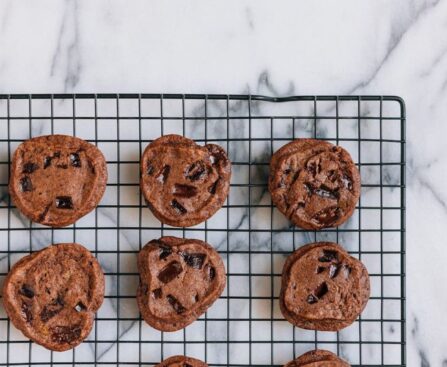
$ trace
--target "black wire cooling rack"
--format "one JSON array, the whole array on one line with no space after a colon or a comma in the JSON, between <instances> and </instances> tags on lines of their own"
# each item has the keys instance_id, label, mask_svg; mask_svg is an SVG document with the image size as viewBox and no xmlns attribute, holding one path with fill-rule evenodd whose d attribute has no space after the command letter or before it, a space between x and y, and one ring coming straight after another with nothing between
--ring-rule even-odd
<instances>
[{"instance_id":1,"label":"black wire cooling rack","mask_svg":"<svg viewBox=\"0 0 447 367\"><path fill-rule=\"evenodd\" d=\"M206 360L210 366L280 366L303 353L318 347L338 353L353 365L372 366L405 366L405 107L401 98L389 96L302 96L281 98L247 95L98 94L0 95L0 275L3 279L11 267L22 256L53 243L77 241L92 250L106 271L106 300L97 314L94 328L88 340L74 350L62 353L52 353L29 341L12 325L0 306L0 366L116 366L153 365L174 354L184 354ZM75 135L98 145L108 161L109 178L106 193L97 209L69 228L53 229L31 223L16 210L9 198L7 187L11 157L17 145L30 137L55 133ZM320 231L307 231L291 226L272 205L267 189L268 166L271 153L293 138L310 137L324 139L343 146L351 153L362 174L362 195L353 217L340 228ZM226 148L234 165L230 195L224 207L205 223L192 228L180 229L162 225L153 217L140 195L138 165L142 150L153 139L168 133L184 134L200 143L214 142ZM228 275L227 287L221 298L198 320L184 330L173 333L160 333L141 321L135 299L137 283L136 256L140 248L150 240L167 234L203 239L215 246L224 259ZM372 293L367 308L353 325L337 333L309 331L295 328L282 318L278 303L281 270L286 256L301 245L318 240L337 241L366 264L371 276Z\"/></svg>"}]
</instances>

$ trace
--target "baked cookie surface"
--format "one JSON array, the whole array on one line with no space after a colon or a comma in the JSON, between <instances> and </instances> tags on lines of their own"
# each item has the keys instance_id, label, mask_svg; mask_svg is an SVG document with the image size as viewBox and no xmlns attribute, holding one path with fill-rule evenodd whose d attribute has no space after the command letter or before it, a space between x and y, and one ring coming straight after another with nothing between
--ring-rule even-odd
<instances>
[{"instance_id":1,"label":"baked cookie surface","mask_svg":"<svg viewBox=\"0 0 447 367\"><path fill-rule=\"evenodd\" d=\"M15 204L22 213L34 222L54 227L60 227L72 224L97 206L105 191L107 180L107 170L105 158L97 147L79 138L63 135L50 135L30 139L20 144L13 155L9 187L10 194Z\"/></svg>"},{"instance_id":2,"label":"baked cookie surface","mask_svg":"<svg viewBox=\"0 0 447 367\"><path fill-rule=\"evenodd\" d=\"M138 268L140 275L140 282L137 293L138 306L143 317L148 324L161 331L174 331L182 329L194 321L209 308L224 290L226 283L226 278L224 265L218 253L208 244L200 240L186 239L171 237L163 237L157 240L150 241L140 252L138 256Z\"/></svg>"},{"instance_id":3,"label":"baked cookie surface","mask_svg":"<svg viewBox=\"0 0 447 367\"><path fill-rule=\"evenodd\" d=\"M284 367L300 367L304 366L309 367L351 367L348 363L338 357L334 353L324 350L315 350L306 353L302 355L296 359L286 364Z\"/></svg>"},{"instance_id":4,"label":"baked cookie surface","mask_svg":"<svg viewBox=\"0 0 447 367\"><path fill-rule=\"evenodd\" d=\"M60 244L50 246L42 250L26 256L14 265L6 278L3 288L3 301L5 309L12 323L28 337L37 343L51 350L58 351L64 351L79 345L88 335L92 328L95 313L103 302L104 294L104 275L98 262L88 250L79 244Z\"/></svg>"},{"instance_id":5,"label":"baked cookie surface","mask_svg":"<svg viewBox=\"0 0 447 367\"><path fill-rule=\"evenodd\" d=\"M193 226L210 218L223 204L228 194L231 175L231 164L225 151L220 146L213 144L201 146L191 140L178 135L167 135L155 140L147 146L142 156L140 169L141 177L140 183L143 194L154 215L162 222L173 226L184 227Z\"/></svg>"},{"instance_id":6,"label":"baked cookie surface","mask_svg":"<svg viewBox=\"0 0 447 367\"><path fill-rule=\"evenodd\" d=\"M362 263L348 254L340 245L328 242L320 242L306 245L298 249L288 257L283 268L280 298L280 308L282 313L287 320L296 326L307 329L326 331L337 331L353 323L366 306L370 295L370 284L368 272Z\"/></svg>"},{"instance_id":7,"label":"baked cookie surface","mask_svg":"<svg viewBox=\"0 0 447 367\"><path fill-rule=\"evenodd\" d=\"M155 367L208 367L208 365L204 362L194 358L183 356L177 355L179 356L174 356L167 359L156 365Z\"/></svg>"},{"instance_id":8,"label":"baked cookie surface","mask_svg":"<svg viewBox=\"0 0 447 367\"><path fill-rule=\"evenodd\" d=\"M269 187L273 202L278 209L283 214L296 225L302 228L311 230L338 226L345 222L353 213L360 195L360 174L348 152L341 147L324 141L313 139L297 139L285 145L273 154L270 164Z\"/></svg>"}]
</instances>

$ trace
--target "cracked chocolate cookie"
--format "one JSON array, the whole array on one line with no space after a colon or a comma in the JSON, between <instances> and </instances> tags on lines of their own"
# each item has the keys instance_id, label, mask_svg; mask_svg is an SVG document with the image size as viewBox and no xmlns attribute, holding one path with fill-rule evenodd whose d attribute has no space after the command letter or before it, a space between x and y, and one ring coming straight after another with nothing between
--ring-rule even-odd
<instances>
[{"instance_id":1,"label":"cracked chocolate cookie","mask_svg":"<svg viewBox=\"0 0 447 367\"><path fill-rule=\"evenodd\" d=\"M19 145L14 154L12 161L9 188L10 194L15 204L22 213L35 222L54 227L62 227L72 224L97 206L105 191L107 179L107 171L105 158L97 147L85 141L75 137L62 135L50 135L30 139Z\"/></svg>"},{"instance_id":2,"label":"cracked chocolate cookie","mask_svg":"<svg viewBox=\"0 0 447 367\"><path fill-rule=\"evenodd\" d=\"M325 331L337 331L352 324L366 306L370 293L369 275L364 265L358 260L351 256L338 244L327 242L318 242L301 247L288 257L283 268L280 298L280 308L282 313L287 320L296 326L306 329Z\"/></svg>"},{"instance_id":3,"label":"cracked chocolate cookie","mask_svg":"<svg viewBox=\"0 0 447 367\"><path fill-rule=\"evenodd\" d=\"M312 230L338 226L345 222L353 213L360 195L360 174L348 152L341 147L324 141L312 139L297 139L287 144L273 154L270 164L269 189L273 202L279 210L296 225L302 228Z\"/></svg>"},{"instance_id":4,"label":"cracked chocolate cookie","mask_svg":"<svg viewBox=\"0 0 447 367\"><path fill-rule=\"evenodd\" d=\"M179 356L174 356L167 359L156 365L155 367L209 367L206 363L194 358L183 356L177 355Z\"/></svg>"},{"instance_id":5,"label":"cracked chocolate cookie","mask_svg":"<svg viewBox=\"0 0 447 367\"><path fill-rule=\"evenodd\" d=\"M202 146L198 145L193 141L178 135L167 135L153 141L144 151L141 162L141 189L148 204L154 215L162 222L173 226L184 227L193 226L210 218L223 204L228 194L231 174L231 164L225 151L220 146L213 144Z\"/></svg>"},{"instance_id":6,"label":"cracked chocolate cookie","mask_svg":"<svg viewBox=\"0 0 447 367\"><path fill-rule=\"evenodd\" d=\"M304 366L309 367L351 367L348 363L338 357L334 353L324 350L315 350L306 353L302 355L296 359L286 364L284 367L300 367Z\"/></svg>"},{"instance_id":7,"label":"cracked chocolate cookie","mask_svg":"<svg viewBox=\"0 0 447 367\"><path fill-rule=\"evenodd\" d=\"M161 331L174 331L182 329L193 322L211 306L224 290L226 283L226 278L224 265L218 253L208 244L200 240L171 237L163 237L157 240L150 241L140 252L138 258L138 268L140 275L140 282L137 293L138 306L143 317L148 324Z\"/></svg>"},{"instance_id":8,"label":"cracked chocolate cookie","mask_svg":"<svg viewBox=\"0 0 447 367\"><path fill-rule=\"evenodd\" d=\"M95 313L102 303L104 296L104 278L102 270L98 262L88 250L79 244L60 244L50 246L42 250L26 256L14 265L6 278L3 288L3 301L5 309L11 321L23 334L37 343L53 351L63 351L76 347L88 336L92 328Z\"/></svg>"}]
</instances>

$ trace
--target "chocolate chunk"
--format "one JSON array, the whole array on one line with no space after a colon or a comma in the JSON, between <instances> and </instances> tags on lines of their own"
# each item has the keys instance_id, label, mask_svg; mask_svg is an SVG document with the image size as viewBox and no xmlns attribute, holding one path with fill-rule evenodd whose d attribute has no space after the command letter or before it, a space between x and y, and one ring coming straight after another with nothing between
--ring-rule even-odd
<instances>
[{"instance_id":1,"label":"chocolate chunk","mask_svg":"<svg viewBox=\"0 0 447 367\"><path fill-rule=\"evenodd\" d=\"M316 272L318 274L319 274L325 271L326 268L321 266L318 266Z\"/></svg>"},{"instance_id":2,"label":"chocolate chunk","mask_svg":"<svg viewBox=\"0 0 447 367\"><path fill-rule=\"evenodd\" d=\"M185 176L192 181L196 181L202 178L206 172L206 167L204 162L200 160L193 163L186 169Z\"/></svg>"},{"instance_id":3,"label":"chocolate chunk","mask_svg":"<svg viewBox=\"0 0 447 367\"><path fill-rule=\"evenodd\" d=\"M323 198L326 198L335 200L338 198L338 194L336 192L332 191L323 185L321 187L315 190L314 189L314 193Z\"/></svg>"},{"instance_id":4,"label":"chocolate chunk","mask_svg":"<svg viewBox=\"0 0 447 367\"><path fill-rule=\"evenodd\" d=\"M162 169L161 173L157 176L157 180L162 183L165 183L169 176L170 171L171 167L169 165L165 165Z\"/></svg>"},{"instance_id":5,"label":"chocolate chunk","mask_svg":"<svg viewBox=\"0 0 447 367\"><path fill-rule=\"evenodd\" d=\"M73 167L81 167L81 161L80 157L78 153L71 153L70 156L70 162Z\"/></svg>"},{"instance_id":6,"label":"chocolate chunk","mask_svg":"<svg viewBox=\"0 0 447 367\"><path fill-rule=\"evenodd\" d=\"M181 265L178 261L173 261L169 263L160 271L158 275L158 279L165 284L170 282L174 279L180 274L182 273L183 269Z\"/></svg>"},{"instance_id":7,"label":"chocolate chunk","mask_svg":"<svg viewBox=\"0 0 447 367\"><path fill-rule=\"evenodd\" d=\"M87 309L85 305L81 302L78 302L76 306L75 305L75 309L77 312L81 312Z\"/></svg>"},{"instance_id":8,"label":"chocolate chunk","mask_svg":"<svg viewBox=\"0 0 447 367\"><path fill-rule=\"evenodd\" d=\"M307 298L307 303L312 304L316 303L317 301L318 303L318 300L314 295L310 294Z\"/></svg>"},{"instance_id":9,"label":"chocolate chunk","mask_svg":"<svg viewBox=\"0 0 447 367\"><path fill-rule=\"evenodd\" d=\"M33 298L34 296L34 292L32 288L28 285L27 284L23 284L19 292L22 295L28 298Z\"/></svg>"},{"instance_id":10,"label":"chocolate chunk","mask_svg":"<svg viewBox=\"0 0 447 367\"><path fill-rule=\"evenodd\" d=\"M317 288L314 293L315 293L315 296L319 299L321 299L328 291L327 283L326 282L322 282Z\"/></svg>"},{"instance_id":11,"label":"chocolate chunk","mask_svg":"<svg viewBox=\"0 0 447 367\"><path fill-rule=\"evenodd\" d=\"M334 261L337 262L338 260L338 254L336 251L332 250L323 249L323 254L319 259L320 262L330 262Z\"/></svg>"},{"instance_id":12,"label":"chocolate chunk","mask_svg":"<svg viewBox=\"0 0 447 367\"><path fill-rule=\"evenodd\" d=\"M73 207L72 198L69 196L58 196L60 197L56 197L55 203L57 208L62 209L73 209Z\"/></svg>"},{"instance_id":13,"label":"chocolate chunk","mask_svg":"<svg viewBox=\"0 0 447 367\"><path fill-rule=\"evenodd\" d=\"M81 334L82 328L80 325L76 325L72 326L55 326L50 329L51 333L51 338L53 342L60 343L60 344L65 343L70 343L78 340Z\"/></svg>"},{"instance_id":14,"label":"chocolate chunk","mask_svg":"<svg viewBox=\"0 0 447 367\"><path fill-rule=\"evenodd\" d=\"M159 251L159 259L161 260L167 258L172 253L172 249L169 245L165 244L162 242L157 240L158 246L160 250Z\"/></svg>"},{"instance_id":15,"label":"chocolate chunk","mask_svg":"<svg viewBox=\"0 0 447 367\"><path fill-rule=\"evenodd\" d=\"M168 294L167 299L169 303L173 308L177 314L181 314L185 312L186 310L183 306L174 296Z\"/></svg>"},{"instance_id":16,"label":"chocolate chunk","mask_svg":"<svg viewBox=\"0 0 447 367\"><path fill-rule=\"evenodd\" d=\"M174 186L173 195L175 196L189 198L195 196L197 193L197 188L193 186L181 184L175 184Z\"/></svg>"},{"instance_id":17,"label":"chocolate chunk","mask_svg":"<svg viewBox=\"0 0 447 367\"><path fill-rule=\"evenodd\" d=\"M31 162L28 162L24 164L23 168L22 173L29 174L30 174L37 170L40 167L36 164Z\"/></svg>"},{"instance_id":18,"label":"chocolate chunk","mask_svg":"<svg viewBox=\"0 0 447 367\"><path fill-rule=\"evenodd\" d=\"M27 176L25 176L20 179L20 188L22 192L29 192L33 191L33 187L31 179Z\"/></svg>"},{"instance_id":19,"label":"chocolate chunk","mask_svg":"<svg viewBox=\"0 0 447 367\"><path fill-rule=\"evenodd\" d=\"M309 183L304 183L304 186L308 194L311 195L313 194L314 190L313 186Z\"/></svg>"},{"instance_id":20,"label":"chocolate chunk","mask_svg":"<svg viewBox=\"0 0 447 367\"><path fill-rule=\"evenodd\" d=\"M338 264L331 264L329 268L329 276L331 279L336 277L338 274L340 267Z\"/></svg>"},{"instance_id":21,"label":"chocolate chunk","mask_svg":"<svg viewBox=\"0 0 447 367\"><path fill-rule=\"evenodd\" d=\"M162 289L160 288L158 288L152 291L152 295L154 299L160 299L162 296Z\"/></svg>"},{"instance_id":22,"label":"chocolate chunk","mask_svg":"<svg viewBox=\"0 0 447 367\"><path fill-rule=\"evenodd\" d=\"M22 302L21 309L22 316L23 316L26 321L27 322L31 322L33 319L32 308L32 304L31 304L27 302Z\"/></svg>"},{"instance_id":23,"label":"chocolate chunk","mask_svg":"<svg viewBox=\"0 0 447 367\"><path fill-rule=\"evenodd\" d=\"M181 255L188 266L189 266L195 269L201 269L203 264L206 257L206 255L205 254L197 253L181 253Z\"/></svg>"},{"instance_id":24,"label":"chocolate chunk","mask_svg":"<svg viewBox=\"0 0 447 367\"><path fill-rule=\"evenodd\" d=\"M183 215L187 213L187 211L175 198L173 201L172 199L171 205L175 210L177 213Z\"/></svg>"}]
</instances>

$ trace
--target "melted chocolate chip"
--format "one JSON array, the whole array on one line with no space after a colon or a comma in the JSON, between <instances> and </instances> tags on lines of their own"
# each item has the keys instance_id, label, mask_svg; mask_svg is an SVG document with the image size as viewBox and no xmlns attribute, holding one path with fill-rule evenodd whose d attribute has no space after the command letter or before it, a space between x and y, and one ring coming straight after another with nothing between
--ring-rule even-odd
<instances>
[{"instance_id":1,"label":"melted chocolate chip","mask_svg":"<svg viewBox=\"0 0 447 367\"><path fill-rule=\"evenodd\" d=\"M22 302L21 311L22 315L26 321L27 322L31 322L33 319L32 310L32 306L30 303L26 302Z\"/></svg>"},{"instance_id":2,"label":"melted chocolate chip","mask_svg":"<svg viewBox=\"0 0 447 367\"><path fill-rule=\"evenodd\" d=\"M193 163L186 169L185 174L186 178L191 179L189 180L194 181L198 180L203 177L203 176L206 172L206 168L205 163L201 160Z\"/></svg>"},{"instance_id":3,"label":"melted chocolate chip","mask_svg":"<svg viewBox=\"0 0 447 367\"><path fill-rule=\"evenodd\" d=\"M165 183L168 178L170 171L171 167L169 165L165 165L162 169L161 173L157 176L157 180L162 183Z\"/></svg>"},{"instance_id":4,"label":"melted chocolate chip","mask_svg":"<svg viewBox=\"0 0 447 367\"><path fill-rule=\"evenodd\" d=\"M22 192L29 192L33 191L33 187L31 179L27 176L25 176L20 179L20 188Z\"/></svg>"},{"instance_id":5,"label":"melted chocolate chip","mask_svg":"<svg viewBox=\"0 0 447 367\"><path fill-rule=\"evenodd\" d=\"M52 155L54 156L48 156L44 159L44 163L43 168L45 169L50 166L53 159L56 158L60 158L60 152L56 152Z\"/></svg>"},{"instance_id":6,"label":"melted chocolate chip","mask_svg":"<svg viewBox=\"0 0 447 367\"><path fill-rule=\"evenodd\" d=\"M81 167L81 160L79 154L76 152L70 154L70 162L73 167Z\"/></svg>"},{"instance_id":7,"label":"melted chocolate chip","mask_svg":"<svg viewBox=\"0 0 447 367\"><path fill-rule=\"evenodd\" d=\"M66 164L59 164L58 163L57 168L66 169L68 168L68 165Z\"/></svg>"},{"instance_id":8,"label":"melted chocolate chip","mask_svg":"<svg viewBox=\"0 0 447 367\"><path fill-rule=\"evenodd\" d=\"M193 366L185 362L183 365L185 367L193 367Z\"/></svg>"},{"instance_id":9,"label":"melted chocolate chip","mask_svg":"<svg viewBox=\"0 0 447 367\"><path fill-rule=\"evenodd\" d=\"M318 299L313 295L312 294L308 295L307 299L307 303L312 304L316 303L317 301L318 303Z\"/></svg>"},{"instance_id":10,"label":"melted chocolate chip","mask_svg":"<svg viewBox=\"0 0 447 367\"><path fill-rule=\"evenodd\" d=\"M334 250L331 250L323 249L323 254L318 260L321 262L330 262L334 261L337 262L338 260L338 252Z\"/></svg>"},{"instance_id":11,"label":"melted chocolate chip","mask_svg":"<svg viewBox=\"0 0 447 367\"><path fill-rule=\"evenodd\" d=\"M215 272L215 268L210 266L209 264L207 267L207 269L208 277L211 282L215 277L216 273Z\"/></svg>"},{"instance_id":12,"label":"melted chocolate chip","mask_svg":"<svg viewBox=\"0 0 447 367\"><path fill-rule=\"evenodd\" d=\"M152 297L155 299L160 299L162 296L162 289L160 288L158 288L152 291Z\"/></svg>"},{"instance_id":13,"label":"melted chocolate chip","mask_svg":"<svg viewBox=\"0 0 447 367\"><path fill-rule=\"evenodd\" d=\"M326 227L331 225L337 220L338 220L340 214L340 210L337 206L336 208L333 207L331 208L324 209L317 213L311 218L316 221L321 225L326 226Z\"/></svg>"},{"instance_id":14,"label":"melted chocolate chip","mask_svg":"<svg viewBox=\"0 0 447 367\"><path fill-rule=\"evenodd\" d=\"M24 283L19 291L20 294L28 298L33 298L35 294L34 293L33 289L28 285Z\"/></svg>"},{"instance_id":15,"label":"melted chocolate chip","mask_svg":"<svg viewBox=\"0 0 447 367\"><path fill-rule=\"evenodd\" d=\"M345 188L349 189L347 190L352 190L353 186L352 180L346 175L343 175L341 178L341 180Z\"/></svg>"},{"instance_id":16,"label":"melted chocolate chip","mask_svg":"<svg viewBox=\"0 0 447 367\"><path fill-rule=\"evenodd\" d=\"M304 183L304 186L308 194L311 195L313 194L314 190L313 186L309 183Z\"/></svg>"},{"instance_id":17,"label":"melted chocolate chip","mask_svg":"<svg viewBox=\"0 0 447 367\"><path fill-rule=\"evenodd\" d=\"M51 165L52 157L48 156L46 158L45 156L43 167L45 169Z\"/></svg>"},{"instance_id":18,"label":"melted chocolate chip","mask_svg":"<svg viewBox=\"0 0 447 367\"><path fill-rule=\"evenodd\" d=\"M148 175L152 175L154 173L155 169L152 163L153 162L148 162L146 170L146 172Z\"/></svg>"},{"instance_id":19,"label":"melted chocolate chip","mask_svg":"<svg viewBox=\"0 0 447 367\"><path fill-rule=\"evenodd\" d=\"M178 261L173 261L169 263L160 271L158 275L158 279L163 283L168 283L175 279L178 275L182 273L183 269L181 265Z\"/></svg>"},{"instance_id":20,"label":"melted chocolate chip","mask_svg":"<svg viewBox=\"0 0 447 367\"><path fill-rule=\"evenodd\" d=\"M187 213L187 210L175 199L171 201L171 206L175 209L177 213L183 215Z\"/></svg>"},{"instance_id":21,"label":"melted chocolate chip","mask_svg":"<svg viewBox=\"0 0 447 367\"><path fill-rule=\"evenodd\" d=\"M61 297L57 297L57 299L50 304L45 306L43 310L42 310L40 314L40 318L43 322L47 322L48 321L57 314L62 311L64 305L64 301Z\"/></svg>"},{"instance_id":22,"label":"melted chocolate chip","mask_svg":"<svg viewBox=\"0 0 447 367\"><path fill-rule=\"evenodd\" d=\"M220 180L220 178L218 178L208 189L209 193L213 194L213 196L216 192L218 184Z\"/></svg>"},{"instance_id":23,"label":"melted chocolate chip","mask_svg":"<svg viewBox=\"0 0 447 367\"><path fill-rule=\"evenodd\" d=\"M51 331L51 337L52 341L60 344L67 343L71 343L74 341L78 340L81 334L82 329L80 325L76 325L72 326L55 326L50 329Z\"/></svg>"},{"instance_id":24,"label":"melted chocolate chip","mask_svg":"<svg viewBox=\"0 0 447 367\"><path fill-rule=\"evenodd\" d=\"M22 173L29 174L30 174L37 170L40 167L36 164L31 162L28 162L24 164L23 168Z\"/></svg>"},{"instance_id":25,"label":"melted chocolate chip","mask_svg":"<svg viewBox=\"0 0 447 367\"><path fill-rule=\"evenodd\" d=\"M55 203L57 208L62 209L73 209L73 205L72 198L69 196L58 196L60 197L56 197L56 199Z\"/></svg>"},{"instance_id":26,"label":"melted chocolate chip","mask_svg":"<svg viewBox=\"0 0 447 367\"><path fill-rule=\"evenodd\" d=\"M167 299L169 303L173 308L177 314L181 314L185 312L186 310L183 306L174 296L168 294Z\"/></svg>"},{"instance_id":27,"label":"melted chocolate chip","mask_svg":"<svg viewBox=\"0 0 447 367\"><path fill-rule=\"evenodd\" d=\"M343 265L343 272L346 280L350 275L352 270L348 265L347 265Z\"/></svg>"},{"instance_id":28,"label":"melted chocolate chip","mask_svg":"<svg viewBox=\"0 0 447 367\"><path fill-rule=\"evenodd\" d=\"M338 275L340 268L341 267L337 264L331 264L329 268L329 276L331 279L336 277Z\"/></svg>"},{"instance_id":29,"label":"melted chocolate chip","mask_svg":"<svg viewBox=\"0 0 447 367\"><path fill-rule=\"evenodd\" d=\"M326 282L322 282L317 288L314 293L317 298L320 299L328 292L328 288Z\"/></svg>"},{"instance_id":30,"label":"melted chocolate chip","mask_svg":"<svg viewBox=\"0 0 447 367\"><path fill-rule=\"evenodd\" d=\"M39 220L37 221L41 222L44 218L45 219L46 216L52 204L50 204L52 203L48 204L45 208L39 215Z\"/></svg>"},{"instance_id":31,"label":"melted chocolate chip","mask_svg":"<svg viewBox=\"0 0 447 367\"><path fill-rule=\"evenodd\" d=\"M205 254L197 253L188 253L183 252L181 255L188 266L193 268L196 269L201 269L203 265L206 256Z\"/></svg>"},{"instance_id":32,"label":"melted chocolate chip","mask_svg":"<svg viewBox=\"0 0 447 367\"><path fill-rule=\"evenodd\" d=\"M181 184L175 184L174 186L173 195L175 196L189 198L195 196L197 193L197 188L193 186Z\"/></svg>"},{"instance_id":33,"label":"melted chocolate chip","mask_svg":"<svg viewBox=\"0 0 447 367\"><path fill-rule=\"evenodd\" d=\"M325 271L326 268L321 266L318 266L316 272L318 274L319 274Z\"/></svg>"}]
</instances>

